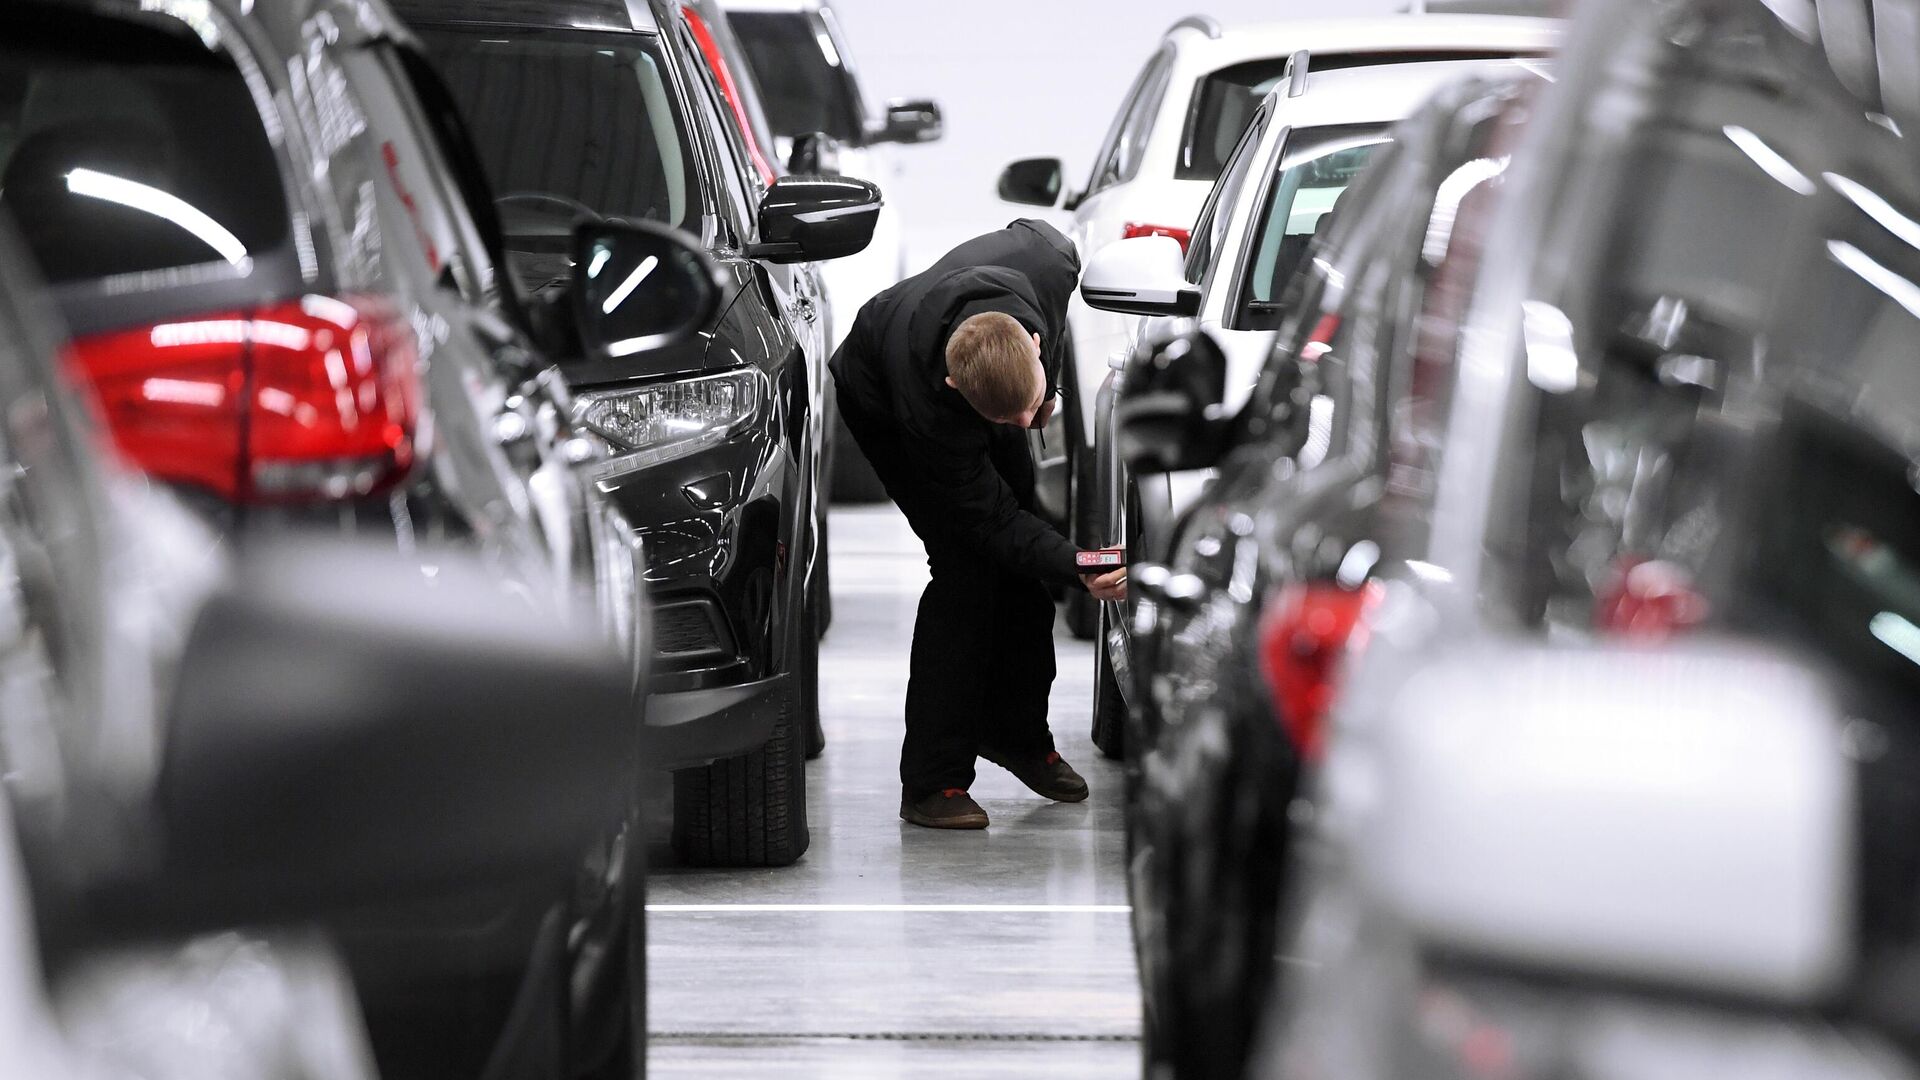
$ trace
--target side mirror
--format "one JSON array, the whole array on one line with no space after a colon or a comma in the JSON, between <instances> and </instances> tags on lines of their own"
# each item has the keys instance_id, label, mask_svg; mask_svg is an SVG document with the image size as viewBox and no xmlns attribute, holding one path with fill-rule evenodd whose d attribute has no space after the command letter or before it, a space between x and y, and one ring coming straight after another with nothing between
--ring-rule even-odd
<instances>
[{"instance_id":1,"label":"side mirror","mask_svg":"<svg viewBox=\"0 0 1920 1080\"><path fill-rule=\"evenodd\" d=\"M591 613L544 612L514 598L479 560L440 559L430 580L416 559L336 543L281 545L255 551L203 607L189 635L175 685L154 804L158 835L138 864L93 890L88 906L103 928L120 933L178 932L235 925L305 921L351 910L564 878L592 841L617 822L633 772L635 698L631 674L612 653Z\"/></svg>"},{"instance_id":2,"label":"side mirror","mask_svg":"<svg viewBox=\"0 0 1920 1080\"><path fill-rule=\"evenodd\" d=\"M1051 207L1059 203L1064 181L1064 165L1060 158L1047 157L1022 159L1009 163L1000 175L997 186L998 197L1005 201L1018 204Z\"/></svg>"},{"instance_id":3,"label":"side mirror","mask_svg":"<svg viewBox=\"0 0 1920 1080\"><path fill-rule=\"evenodd\" d=\"M1430 662L1404 682L1378 730L1333 754L1367 755L1372 763L1328 757L1328 782L1365 773L1368 810L1355 840L1363 874L1420 939L1443 950L1562 976L1592 976L1804 1004L1821 1001L1844 981L1852 953L1857 801L1853 765L1843 752L1843 710L1813 671L1781 655L1732 644L1667 642L1656 648L1527 644L1474 645Z\"/></svg>"},{"instance_id":4,"label":"side mirror","mask_svg":"<svg viewBox=\"0 0 1920 1080\"><path fill-rule=\"evenodd\" d=\"M1221 416L1228 359L1218 344L1206 331L1194 330L1163 342L1144 355L1136 353L1123 374L1115 410L1119 452L1130 468L1141 474L1171 472L1210 467L1218 462L1231 419Z\"/></svg>"},{"instance_id":5,"label":"side mirror","mask_svg":"<svg viewBox=\"0 0 1920 1080\"><path fill-rule=\"evenodd\" d=\"M840 143L829 134L815 131L794 137L787 161L787 172L793 175L836 175L840 173Z\"/></svg>"},{"instance_id":6,"label":"side mirror","mask_svg":"<svg viewBox=\"0 0 1920 1080\"><path fill-rule=\"evenodd\" d=\"M1199 312L1201 300L1200 288L1184 279L1185 259L1178 239L1156 235L1128 238L1107 245L1095 252L1082 276L1080 291L1083 298L1093 308L1127 314L1154 316L1191 317Z\"/></svg>"},{"instance_id":7,"label":"side mirror","mask_svg":"<svg viewBox=\"0 0 1920 1080\"><path fill-rule=\"evenodd\" d=\"M923 99L904 100L896 99L888 102L882 128L873 141L897 143L922 143L936 141L943 136L943 113L937 102Z\"/></svg>"},{"instance_id":8,"label":"side mirror","mask_svg":"<svg viewBox=\"0 0 1920 1080\"><path fill-rule=\"evenodd\" d=\"M759 240L747 248L749 257L780 263L829 260L849 256L864 250L870 242L883 204L879 188L868 181L841 176L795 176L781 177L764 195L758 214Z\"/></svg>"},{"instance_id":9,"label":"side mirror","mask_svg":"<svg viewBox=\"0 0 1920 1080\"><path fill-rule=\"evenodd\" d=\"M590 358L621 358L678 344L710 325L726 296L726 278L691 236L658 223L597 221L578 224L572 234L572 282L568 294L583 354Z\"/></svg>"}]
</instances>

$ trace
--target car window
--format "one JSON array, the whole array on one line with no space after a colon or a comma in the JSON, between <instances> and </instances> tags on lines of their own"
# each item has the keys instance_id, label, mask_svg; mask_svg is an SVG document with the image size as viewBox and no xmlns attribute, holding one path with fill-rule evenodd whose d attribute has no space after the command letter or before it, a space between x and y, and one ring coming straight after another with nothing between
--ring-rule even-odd
<instances>
[{"instance_id":1,"label":"car window","mask_svg":"<svg viewBox=\"0 0 1920 1080\"><path fill-rule=\"evenodd\" d=\"M1285 56L1242 63L1212 72L1201 79L1188 115L1174 174L1179 179L1212 181L1221 175L1238 141L1262 101L1284 75L1288 61Z\"/></svg>"},{"instance_id":2,"label":"car window","mask_svg":"<svg viewBox=\"0 0 1920 1080\"><path fill-rule=\"evenodd\" d=\"M1139 160L1159 98L1163 96L1172 58L1171 46L1162 46L1141 70L1130 87L1096 155L1083 197L1097 193L1106 187L1137 172ZM1132 173L1125 173L1123 162L1132 153ZM1153 110L1147 109L1144 104L1149 97L1155 98ZM1153 90L1156 79L1160 85L1158 91Z\"/></svg>"},{"instance_id":3,"label":"car window","mask_svg":"<svg viewBox=\"0 0 1920 1080\"><path fill-rule=\"evenodd\" d=\"M121 316L163 315L215 304L201 285L245 286L249 279L283 277L294 288L292 225L280 164L261 114L274 106L254 96L235 57L214 34L214 47L169 17L123 20L31 6L9 16L9 34L0 44L0 202L11 211L44 277L59 287L70 322L84 332ZM101 297L145 293L146 305L101 304Z\"/></svg>"},{"instance_id":4,"label":"car window","mask_svg":"<svg viewBox=\"0 0 1920 1080\"><path fill-rule=\"evenodd\" d=\"M1191 237L1185 269L1186 280L1197 285L1202 283L1211 272L1232 216L1232 210L1251 171L1256 150L1266 128L1267 112L1261 110L1256 112L1233 152L1230 165L1213 187L1196 221Z\"/></svg>"},{"instance_id":5,"label":"car window","mask_svg":"<svg viewBox=\"0 0 1920 1080\"><path fill-rule=\"evenodd\" d=\"M496 198L503 232L516 269L530 287L550 277L563 277L573 223L582 215L648 219L696 230L702 207L686 131L675 108L666 62L653 35L586 31L417 27L446 85L462 109Z\"/></svg>"},{"instance_id":6,"label":"car window","mask_svg":"<svg viewBox=\"0 0 1920 1080\"><path fill-rule=\"evenodd\" d=\"M1302 263L1308 247L1332 220L1332 212L1349 186L1371 160L1386 136L1382 128L1345 126L1291 131L1254 223L1252 242L1228 326L1241 330L1277 330L1284 314L1281 303L1287 283Z\"/></svg>"},{"instance_id":7,"label":"car window","mask_svg":"<svg viewBox=\"0 0 1920 1080\"><path fill-rule=\"evenodd\" d=\"M818 130L843 143L857 146L864 141L863 115L854 81L829 31L804 12L732 11L726 17L746 53L775 134L790 138Z\"/></svg>"}]
</instances>

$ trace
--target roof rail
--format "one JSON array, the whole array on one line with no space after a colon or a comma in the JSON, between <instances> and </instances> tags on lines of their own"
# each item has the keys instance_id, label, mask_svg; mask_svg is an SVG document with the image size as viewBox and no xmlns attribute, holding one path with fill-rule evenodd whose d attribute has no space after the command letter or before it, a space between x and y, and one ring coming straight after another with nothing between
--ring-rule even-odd
<instances>
[{"instance_id":1,"label":"roof rail","mask_svg":"<svg viewBox=\"0 0 1920 1080\"><path fill-rule=\"evenodd\" d=\"M1287 64L1284 77L1287 84L1286 96L1290 98L1302 96L1306 90L1310 64L1310 53L1306 50L1299 50L1291 55Z\"/></svg>"},{"instance_id":2,"label":"roof rail","mask_svg":"<svg viewBox=\"0 0 1920 1080\"><path fill-rule=\"evenodd\" d=\"M1195 29L1200 31L1210 39L1219 39L1222 35L1222 28L1218 20L1210 16L1201 14L1193 14L1182 18L1167 29L1163 36L1168 36L1181 29Z\"/></svg>"}]
</instances>

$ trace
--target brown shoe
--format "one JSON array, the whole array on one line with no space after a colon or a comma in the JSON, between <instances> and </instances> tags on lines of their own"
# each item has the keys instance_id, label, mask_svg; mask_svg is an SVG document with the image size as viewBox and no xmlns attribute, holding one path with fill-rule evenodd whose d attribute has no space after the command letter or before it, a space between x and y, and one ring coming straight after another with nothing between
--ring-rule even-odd
<instances>
[{"instance_id":1,"label":"brown shoe","mask_svg":"<svg viewBox=\"0 0 1920 1080\"><path fill-rule=\"evenodd\" d=\"M980 752L981 757L1009 771L1036 793L1052 800L1064 802L1079 802L1089 798L1089 788L1085 780L1056 752L1051 752L1042 759L1011 761L984 747Z\"/></svg>"},{"instance_id":2,"label":"brown shoe","mask_svg":"<svg viewBox=\"0 0 1920 1080\"><path fill-rule=\"evenodd\" d=\"M949 788L935 792L915 801L903 797L900 813L901 818L913 824L931 828L950 829L986 829L990 823L986 812L969 795L965 789Z\"/></svg>"}]
</instances>

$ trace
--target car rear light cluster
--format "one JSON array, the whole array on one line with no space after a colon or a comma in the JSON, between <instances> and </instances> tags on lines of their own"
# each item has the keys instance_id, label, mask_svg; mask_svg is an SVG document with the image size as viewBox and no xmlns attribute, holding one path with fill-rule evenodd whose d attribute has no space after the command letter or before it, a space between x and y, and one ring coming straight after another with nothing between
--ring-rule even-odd
<instances>
[{"instance_id":1,"label":"car rear light cluster","mask_svg":"<svg viewBox=\"0 0 1920 1080\"><path fill-rule=\"evenodd\" d=\"M1122 240L1150 236L1165 236L1173 238L1178 241L1183 253L1188 250L1191 238L1191 229L1185 228L1134 222L1124 224Z\"/></svg>"},{"instance_id":2,"label":"car rear light cluster","mask_svg":"<svg viewBox=\"0 0 1920 1080\"><path fill-rule=\"evenodd\" d=\"M1259 662L1279 723L1303 758L1317 761L1324 748L1326 719L1335 699L1340 663L1350 653L1364 647L1366 639L1365 616L1379 601L1383 591L1377 583L1369 582L1354 590L1329 583L1292 584L1277 591L1263 612L1259 633Z\"/></svg>"},{"instance_id":3,"label":"car rear light cluster","mask_svg":"<svg viewBox=\"0 0 1920 1080\"><path fill-rule=\"evenodd\" d=\"M78 338L69 349L73 374L92 387L116 447L133 465L165 481L199 487L238 503L331 500L371 494L396 484L414 464L420 404L417 342L409 323L383 301L309 296L263 308L178 319Z\"/></svg>"},{"instance_id":4,"label":"car rear light cluster","mask_svg":"<svg viewBox=\"0 0 1920 1080\"><path fill-rule=\"evenodd\" d=\"M1707 601L1695 588L1688 570L1669 561L1629 557L1620 559L1597 591L1593 617L1596 629L1620 637L1657 641L1690 629L1706 621L1710 609Z\"/></svg>"}]
</instances>

